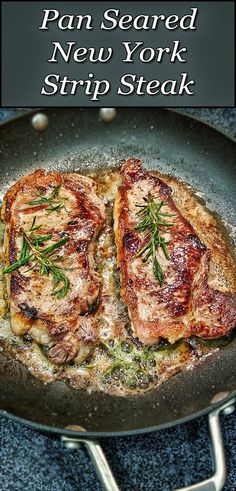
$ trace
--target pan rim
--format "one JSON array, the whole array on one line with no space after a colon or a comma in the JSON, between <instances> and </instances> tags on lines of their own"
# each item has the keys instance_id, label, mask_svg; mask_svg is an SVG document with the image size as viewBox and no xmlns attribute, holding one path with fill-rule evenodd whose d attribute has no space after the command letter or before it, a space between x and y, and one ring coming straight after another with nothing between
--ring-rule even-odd
<instances>
[{"instance_id":1,"label":"pan rim","mask_svg":"<svg viewBox=\"0 0 236 491\"><path fill-rule=\"evenodd\" d=\"M236 137L228 133L224 130L220 128L216 128L213 124L204 121L199 117L195 115L189 114L178 110L181 109L185 109L185 107L174 108L162 107L156 107L154 108L150 106L144 106L137 109L152 109L168 111L176 114L185 118L189 118L203 125L208 127L221 134L230 140L234 143L236 143ZM91 109L87 107L80 107L82 108L76 107L43 107L41 108L36 107L32 108L27 108L27 112L14 116L6 121L0 122L0 132L1 128L18 120L25 117L30 116L36 112L41 111L47 111L53 109ZM128 106L119 106L118 109L126 109ZM229 109L235 109L234 107ZM90 107L94 110L95 108ZM201 107L197 109L201 109ZM8 109L10 108L5 108Z\"/></svg>"},{"instance_id":2,"label":"pan rim","mask_svg":"<svg viewBox=\"0 0 236 491\"><path fill-rule=\"evenodd\" d=\"M105 438L126 437L152 433L158 431L178 426L184 424L201 417L206 416L218 408L219 408L231 400L236 396L236 389L219 401L210 405L203 409L182 418L177 419L173 421L145 428L141 428L129 430L119 431L76 431L48 425L40 423L34 423L33 421L22 418L4 410L0 409L0 416L23 425L31 429L46 433L74 438L88 439L91 440L99 438Z\"/></svg>"},{"instance_id":3,"label":"pan rim","mask_svg":"<svg viewBox=\"0 0 236 491\"><path fill-rule=\"evenodd\" d=\"M62 435L74 438L78 438L89 439L119 437L133 436L150 433L184 424L200 417L207 415L215 409L218 408L232 399L236 396L236 388L230 394L216 403L209 405L202 409L191 414L175 420L153 426L129 430L117 431L93 431L79 432L45 424L34 422L21 417L0 408L0 416L4 417L21 424L32 429L46 433L63 436ZM176 108L158 107L154 109L160 110L159 109L171 112L188 119L190 118L200 124L208 127L215 132L219 133L234 143L236 143L236 139L234 136L227 133L222 129L217 128L210 123L206 122L192 114L183 113ZM30 108L27 112L17 115L6 121L0 123L0 129L23 118L30 116L37 111L46 111L58 108L47 107L49 108ZM126 107L120 107L121 110ZM86 110L87 108L80 108ZM145 107L144 110L149 108Z\"/></svg>"}]
</instances>

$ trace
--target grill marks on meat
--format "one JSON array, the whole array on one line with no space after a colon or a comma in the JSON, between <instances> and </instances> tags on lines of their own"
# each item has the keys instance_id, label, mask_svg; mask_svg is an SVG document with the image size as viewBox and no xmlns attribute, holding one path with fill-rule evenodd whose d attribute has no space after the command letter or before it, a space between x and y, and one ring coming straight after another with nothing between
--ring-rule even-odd
<instances>
[{"instance_id":1,"label":"grill marks on meat","mask_svg":"<svg viewBox=\"0 0 236 491\"><path fill-rule=\"evenodd\" d=\"M184 218L176 207L171 195L173 191L161 179L143 170L139 160L127 160L121 170L123 182L119 190L115 205L114 215L117 250L117 260L121 281L121 295L128 308L133 331L136 336L145 344L151 344L156 342L162 337L173 343L180 338L186 338L194 334L201 337L210 338L219 337L230 332L236 326L236 296L227 291L221 291L211 288L208 284L209 265L211 260L211 253L201 241L189 221ZM145 263L137 255L138 249L145 244L145 240L134 228L139 222L136 205L144 205L143 198L149 195L158 201L164 201L168 203L164 211L176 215L170 219L174 225L163 234L168 242L169 261L165 258L162 251L158 249L158 258L164 272L165 280L161 288L154 276L152 268L152 259Z\"/></svg>"},{"instance_id":2,"label":"grill marks on meat","mask_svg":"<svg viewBox=\"0 0 236 491\"><path fill-rule=\"evenodd\" d=\"M70 282L69 290L64 298L57 298L53 293L53 283L51 275L47 276L42 276L37 268L27 272L28 265L22 267L6 276L12 329L15 334L22 335L29 332L36 342L52 346L48 353L50 360L57 364L62 364L74 358L81 362L88 355L97 339L96 319L88 314L90 308L97 300L101 285L100 277L95 270L94 257L94 245L98 234L103 224L105 213L104 204L96 194L96 185L92 179L76 174L64 174L39 170L19 180L5 195L2 208L2 218L6 224L5 241L5 258L7 267L18 259L22 243L21 228L26 231L30 229L34 217L36 217L36 225L41 225L38 235L52 234L52 238L47 242L47 246L57 242L64 237L69 237L68 241L57 251L58 260ZM59 196L66 198L65 205L59 210L50 214L45 205L32 206L25 203L35 200L39 193L49 195L56 185L60 185Z\"/></svg>"}]
</instances>

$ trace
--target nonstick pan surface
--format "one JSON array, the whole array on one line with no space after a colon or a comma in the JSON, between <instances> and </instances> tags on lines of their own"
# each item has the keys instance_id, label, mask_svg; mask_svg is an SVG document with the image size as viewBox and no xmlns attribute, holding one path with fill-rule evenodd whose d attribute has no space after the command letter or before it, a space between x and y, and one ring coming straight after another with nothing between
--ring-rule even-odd
<instances>
[{"instance_id":1,"label":"nonstick pan surface","mask_svg":"<svg viewBox=\"0 0 236 491\"><path fill-rule=\"evenodd\" d=\"M222 218L236 227L235 210L235 193L236 173L234 141L207 125L188 117L164 109L132 108L119 109L115 120L109 123L99 122L97 109L51 109L46 111L49 119L49 126L44 132L38 133L32 127L29 114L4 125L0 128L1 138L0 190L2 196L9 186L22 176L40 167L64 171L84 171L115 165L120 161L129 157L141 158L146 167L173 175L188 183L202 194L209 208L219 213ZM30 426L47 431L80 435L77 431L68 430L68 426L78 425L87 429L86 437L97 437L150 431L182 422L213 409L212 400L218 393L223 393L225 401L236 394L236 337L229 345L223 348L192 370L178 374L155 390L144 395L122 398L96 392L89 394L83 390L75 390L62 381L46 385L30 375L28 371L17 362L0 355L0 408L3 414L19 420Z\"/></svg>"}]
</instances>

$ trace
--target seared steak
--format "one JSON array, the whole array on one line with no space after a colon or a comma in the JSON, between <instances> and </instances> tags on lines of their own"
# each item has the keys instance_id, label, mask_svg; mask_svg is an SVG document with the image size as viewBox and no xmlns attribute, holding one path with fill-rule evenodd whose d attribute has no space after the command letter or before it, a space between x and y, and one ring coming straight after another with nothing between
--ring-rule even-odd
<instances>
[{"instance_id":1,"label":"seared steak","mask_svg":"<svg viewBox=\"0 0 236 491\"><path fill-rule=\"evenodd\" d=\"M76 174L64 174L39 170L19 180L5 195L2 208L2 218L6 224L5 241L5 255L7 287L12 331L19 336L28 332L35 341L49 347L48 356L55 364L62 364L76 357L81 362L88 354L97 338L96 323L93 316L88 315L90 308L97 300L100 288L100 278L94 268L94 242L102 226L105 214L104 204L96 194L96 185L92 179ZM15 264L23 258L23 265L14 269ZM25 261L24 246L27 251Z\"/></svg>"},{"instance_id":2,"label":"seared steak","mask_svg":"<svg viewBox=\"0 0 236 491\"><path fill-rule=\"evenodd\" d=\"M156 343L160 338L164 338L173 343L180 338L186 338L192 335L208 338L220 337L230 332L236 325L236 296L225 288L221 290L211 287L208 281L211 252L199 238L190 222L180 213L172 197L172 190L165 182L154 175L142 169L139 160L127 160L121 170L123 182L119 189L114 212L118 270L120 274L121 284L121 295L128 308L134 336L138 337L144 344ZM138 211L144 206L148 199L164 204L164 212L171 223L170 227L160 225L162 236L165 246L168 250L165 255L164 247L158 247L155 252L163 278L158 278L154 273L152 254L148 257L141 253L146 247L150 238L140 230L140 215Z\"/></svg>"}]
</instances>

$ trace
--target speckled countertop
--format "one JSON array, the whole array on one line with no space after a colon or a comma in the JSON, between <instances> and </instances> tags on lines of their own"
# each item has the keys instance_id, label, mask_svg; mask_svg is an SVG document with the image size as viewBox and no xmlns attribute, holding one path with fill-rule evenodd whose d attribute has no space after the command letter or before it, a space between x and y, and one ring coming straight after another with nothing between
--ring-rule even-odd
<instances>
[{"instance_id":1,"label":"speckled countertop","mask_svg":"<svg viewBox=\"0 0 236 491\"><path fill-rule=\"evenodd\" d=\"M171 491L175 488L181 487L195 483L210 476L212 472L212 465L208 437L206 418L199 419L184 425L143 436L109 439L103 440L102 445L121 490L122 491ZM102 487L98 481L87 453L83 447L74 451L65 449L59 439L38 433L4 418L0 418L0 491L102 491ZM222 417L222 426L225 442L228 476L225 491L236 491L236 413L229 416ZM236 109L184 109L183 112L192 114L210 123L236 137ZM0 122L15 114L13 110L2 110L0 112Z\"/></svg>"}]
</instances>

